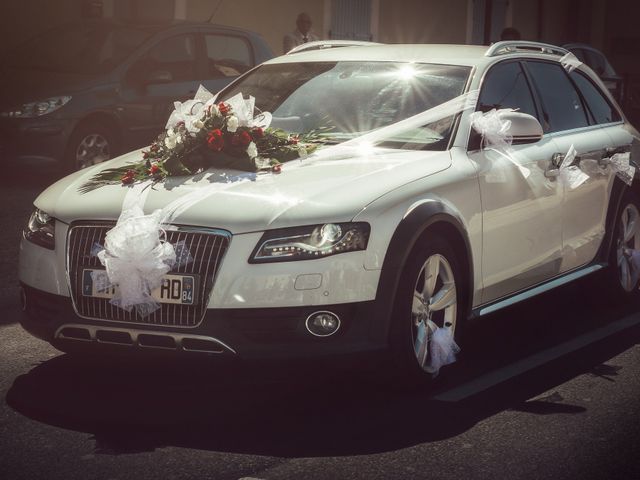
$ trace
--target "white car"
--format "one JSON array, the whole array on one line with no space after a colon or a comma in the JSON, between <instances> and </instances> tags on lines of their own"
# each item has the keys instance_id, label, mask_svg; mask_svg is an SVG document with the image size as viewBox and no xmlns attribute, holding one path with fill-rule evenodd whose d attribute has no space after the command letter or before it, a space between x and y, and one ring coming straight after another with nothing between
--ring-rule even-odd
<instances>
[{"instance_id":1,"label":"white car","mask_svg":"<svg viewBox=\"0 0 640 480\"><path fill-rule=\"evenodd\" d=\"M378 45L310 51L273 59L247 73L218 94L216 101L251 95L260 111L272 113L271 126L292 134L321 133L326 144L307 157L285 162L276 170L255 172L211 168L196 175L168 178L145 190L144 211L148 214L202 188L211 192L186 208L161 229L164 242L181 248L188 261L175 263L153 295L162 306L148 315L116 306L112 300L119 284L110 285L97 251L105 251L105 236L118 220L128 188L115 183L91 189L82 188L100 172L142 161L140 150L63 178L39 196L21 244L19 272L24 304L23 328L64 351L163 351L185 356L292 357L385 351L410 381L429 379L454 358L463 323L602 269L606 290L623 299L638 293L640 234L638 182L633 180L639 134L628 122L598 77L587 67L567 60L565 49L529 42L500 42L489 47L434 45Z\"/></svg>"}]
</instances>

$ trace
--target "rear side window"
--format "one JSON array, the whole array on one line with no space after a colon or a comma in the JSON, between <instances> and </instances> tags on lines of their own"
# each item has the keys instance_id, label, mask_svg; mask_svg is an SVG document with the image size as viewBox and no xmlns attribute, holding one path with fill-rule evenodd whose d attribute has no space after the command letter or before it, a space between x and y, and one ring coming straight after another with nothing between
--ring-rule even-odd
<instances>
[{"instance_id":1,"label":"rear side window","mask_svg":"<svg viewBox=\"0 0 640 480\"><path fill-rule=\"evenodd\" d=\"M518 61L499 64L491 68L484 79L481 93L479 99L479 109L484 112L488 111L492 109L510 108L538 117L532 95L523 71Z\"/></svg>"},{"instance_id":2,"label":"rear side window","mask_svg":"<svg viewBox=\"0 0 640 480\"><path fill-rule=\"evenodd\" d=\"M570 75L583 97L597 124L602 124L620 121L621 117L614 107L608 101L602 93L586 76L579 72L573 71Z\"/></svg>"},{"instance_id":3,"label":"rear side window","mask_svg":"<svg viewBox=\"0 0 640 480\"><path fill-rule=\"evenodd\" d=\"M533 79L537 93L541 100L543 108L543 120L542 125L545 132L554 132L573 129L588 126L587 116L578 93L572 84L561 65L543 62L527 61L527 67Z\"/></svg>"},{"instance_id":4,"label":"rear side window","mask_svg":"<svg viewBox=\"0 0 640 480\"><path fill-rule=\"evenodd\" d=\"M253 64L251 52L247 41L240 37L224 35L206 35L205 37L208 66L208 78L234 77L246 72Z\"/></svg>"}]
</instances>

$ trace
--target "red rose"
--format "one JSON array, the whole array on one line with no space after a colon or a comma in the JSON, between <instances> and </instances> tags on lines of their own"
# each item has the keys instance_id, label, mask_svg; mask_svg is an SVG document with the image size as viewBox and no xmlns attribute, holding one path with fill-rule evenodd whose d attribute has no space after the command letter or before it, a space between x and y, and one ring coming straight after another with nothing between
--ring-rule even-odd
<instances>
[{"instance_id":1,"label":"red rose","mask_svg":"<svg viewBox=\"0 0 640 480\"><path fill-rule=\"evenodd\" d=\"M252 131L253 137L257 139L265 137L264 136L264 131L263 129L259 127L256 127L252 129Z\"/></svg>"},{"instance_id":2,"label":"red rose","mask_svg":"<svg viewBox=\"0 0 640 480\"><path fill-rule=\"evenodd\" d=\"M160 168L157 164L153 164L149 169L149 173L150 175L154 175L160 172Z\"/></svg>"},{"instance_id":3,"label":"red rose","mask_svg":"<svg viewBox=\"0 0 640 480\"><path fill-rule=\"evenodd\" d=\"M282 169L282 164L274 164L271 169L273 173L281 173Z\"/></svg>"},{"instance_id":4,"label":"red rose","mask_svg":"<svg viewBox=\"0 0 640 480\"><path fill-rule=\"evenodd\" d=\"M223 116L227 116L230 112L230 106L227 104L223 102L221 102L218 104L218 108L220 112Z\"/></svg>"},{"instance_id":5,"label":"red rose","mask_svg":"<svg viewBox=\"0 0 640 480\"><path fill-rule=\"evenodd\" d=\"M253 140L250 134L245 130L235 133L231 139L232 145L237 146L247 147Z\"/></svg>"},{"instance_id":6,"label":"red rose","mask_svg":"<svg viewBox=\"0 0 640 480\"><path fill-rule=\"evenodd\" d=\"M289 139L289 143L294 145L298 144L299 140L300 139L296 136L291 136Z\"/></svg>"},{"instance_id":7,"label":"red rose","mask_svg":"<svg viewBox=\"0 0 640 480\"><path fill-rule=\"evenodd\" d=\"M207 144L210 149L216 152L221 151L224 147L224 139L223 132L219 129L214 129L208 133L207 140Z\"/></svg>"},{"instance_id":8,"label":"red rose","mask_svg":"<svg viewBox=\"0 0 640 480\"><path fill-rule=\"evenodd\" d=\"M123 184L129 184L134 182L135 180L135 176L136 172L133 170L129 170L122 176L121 180Z\"/></svg>"}]
</instances>

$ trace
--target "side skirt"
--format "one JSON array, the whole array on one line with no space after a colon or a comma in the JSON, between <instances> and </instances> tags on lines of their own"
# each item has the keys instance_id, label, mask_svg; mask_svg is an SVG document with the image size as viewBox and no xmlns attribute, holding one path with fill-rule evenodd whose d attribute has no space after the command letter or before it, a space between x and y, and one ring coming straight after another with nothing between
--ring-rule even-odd
<instances>
[{"instance_id":1,"label":"side skirt","mask_svg":"<svg viewBox=\"0 0 640 480\"><path fill-rule=\"evenodd\" d=\"M538 295L594 273L601 270L608 265L605 263L597 263L573 271L551 280L497 301L476 307L471 312L471 319L487 315Z\"/></svg>"}]
</instances>

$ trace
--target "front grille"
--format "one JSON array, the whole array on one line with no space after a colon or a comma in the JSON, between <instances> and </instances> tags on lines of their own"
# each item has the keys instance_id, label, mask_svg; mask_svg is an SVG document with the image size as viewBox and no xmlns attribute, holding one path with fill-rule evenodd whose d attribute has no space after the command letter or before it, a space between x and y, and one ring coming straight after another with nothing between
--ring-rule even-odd
<instances>
[{"instance_id":1,"label":"front grille","mask_svg":"<svg viewBox=\"0 0 640 480\"><path fill-rule=\"evenodd\" d=\"M78 315L87 318L141 324L178 327L194 327L200 323L204 315L213 286L216 274L229 244L230 234L218 230L212 231L184 228L167 231L167 239L173 246L183 241L193 260L185 264L174 267L168 274L177 274L198 275L199 281L195 305L164 304L152 314L142 317L134 309L130 312L112 305L108 299L82 295L82 278L84 269L104 269L95 253L96 247L104 245L105 235L115 224L102 224L100 225L74 225L70 228L67 246L67 265L72 297Z\"/></svg>"}]
</instances>

